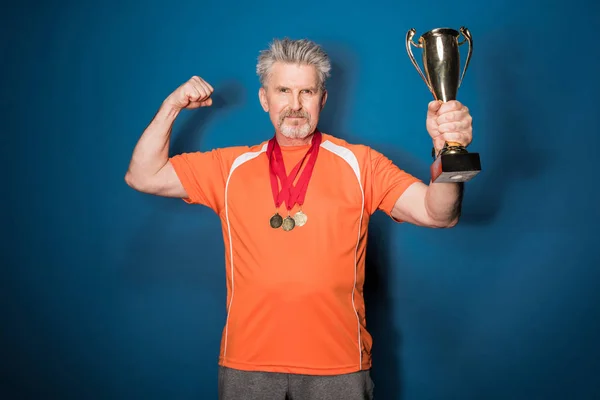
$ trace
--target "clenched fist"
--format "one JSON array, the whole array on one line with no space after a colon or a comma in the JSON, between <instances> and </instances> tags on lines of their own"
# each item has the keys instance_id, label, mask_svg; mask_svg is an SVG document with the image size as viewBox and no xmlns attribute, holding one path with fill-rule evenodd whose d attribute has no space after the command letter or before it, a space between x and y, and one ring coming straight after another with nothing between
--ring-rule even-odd
<instances>
[{"instance_id":1,"label":"clenched fist","mask_svg":"<svg viewBox=\"0 0 600 400\"><path fill-rule=\"evenodd\" d=\"M212 105L212 100L211 96L214 90L213 87L201 78L197 76L193 76L192 78L183 84L167 97L164 103L178 109L193 109Z\"/></svg>"},{"instance_id":2,"label":"clenched fist","mask_svg":"<svg viewBox=\"0 0 600 400\"><path fill-rule=\"evenodd\" d=\"M440 151L444 146L447 141L450 144L459 144L466 147L472 142L472 118L467 107L454 99L445 103L438 101L431 101L428 106L426 122L426 128L433 140L436 153Z\"/></svg>"}]
</instances>

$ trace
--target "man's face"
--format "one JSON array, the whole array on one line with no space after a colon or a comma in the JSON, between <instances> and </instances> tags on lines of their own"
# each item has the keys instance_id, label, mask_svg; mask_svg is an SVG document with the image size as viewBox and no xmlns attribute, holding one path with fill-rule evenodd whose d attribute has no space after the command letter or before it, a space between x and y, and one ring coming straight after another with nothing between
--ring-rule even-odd
<instances>
[{"instance_id":1,"label":"man's face","mask_svg":"<svg viewBox=\"0 0 600 400\"><path fill-rule=\"evenodd\" d=\"M326 101L327 93L320 90L317 72L314 66L291 64L276 62L272 68L270 77L266 83L266 88L259 89L259 99L264 110L269 113L272 122L278 133L290 139L303 139L313 133L318 123L320 113Z\"/></svg>"}]
</instances>

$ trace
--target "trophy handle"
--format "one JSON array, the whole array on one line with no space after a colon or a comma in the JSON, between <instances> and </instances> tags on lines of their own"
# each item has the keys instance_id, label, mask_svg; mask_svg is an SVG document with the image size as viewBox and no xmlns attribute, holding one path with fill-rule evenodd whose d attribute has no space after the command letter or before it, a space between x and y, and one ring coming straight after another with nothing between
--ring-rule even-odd
<instances>
[{"instance_id":1,"label":"trophy handle","mask_svg":"<svg viewBox=\"0 0 600 400\"><path fill-rule=\"evenodd\" d=\"M418 48L423 48L422 44L419 42L418 44L413 41L413 38L416 32L415 28L411 28L406 35L406 48L410 59L412 63L423 80L431 92L433 93L433 89L420 68L412 52L411 44Z\"/></svg>"},{"instance_id":2,"label":"trophy handle","mask_svg":"<svg viewBox=\"0 0 600 400\"><path fill-rule=\"evenodd\" d=\"M460 33L462 34L465 39L457 44L460 46L466 42L468 42L469 47L467 56L463 70L460 78L458 87L460 87L462 83L463 78L469 65L472 53L473 45L472 37L469 30L465 27L461 27L460 29Z\"/></svg>"}]
</instances>

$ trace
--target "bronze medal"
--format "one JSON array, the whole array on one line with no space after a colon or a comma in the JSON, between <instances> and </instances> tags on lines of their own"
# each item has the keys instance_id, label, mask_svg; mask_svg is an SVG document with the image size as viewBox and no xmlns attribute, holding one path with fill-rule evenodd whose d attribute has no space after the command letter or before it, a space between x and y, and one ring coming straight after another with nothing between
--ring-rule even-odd
<instances>
[{"instance_id":1,"label":"bronze medal","mask_svg":"<svg viewBox=\"0 0 600 400\"><path fill-rule=\"evenodd\" d=\"M276 229L282 226L283 220L283 218L277 213L270 218L270 226L275 229Z\"/></svg>"},{"instance_id":2,"label":"bronze medal","mask_svg":"<svg viewBox=\"0 0 600 400\"><path fill-rule=\"evenodd\" d=\"M295 226L295 222L293 218L289 216L283 220L282 225L283 230L287 231L291 231Z\"/></svg>"},{"instance_id":3,"label":"bronze medal","mask_svg":"<svg viewBox=\"0 0 600 400\"><path fill-rule=\"evenodd\" d=\"M303 210L299 210L294 216L295 225L300 227L306 224L308 216L301 211Z\"/></svg>"}]
</instances>

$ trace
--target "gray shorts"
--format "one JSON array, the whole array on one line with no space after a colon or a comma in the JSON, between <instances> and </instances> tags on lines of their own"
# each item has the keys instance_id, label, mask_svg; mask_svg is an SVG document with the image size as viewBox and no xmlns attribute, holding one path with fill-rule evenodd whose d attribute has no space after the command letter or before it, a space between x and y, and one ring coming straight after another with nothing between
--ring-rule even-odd
<instances>
[{"instance_id":1,"label":"gray shorts","mask_svg":"<svg viewBox=\"0 0 600 400\"><path fill-rule=\"evenodd\" d=\"M372 400L374 385L369 371L361 371L354 373L330 376L319 376L264 372L257 372L243 371L219 366L218 382L219 390L219 400L339 400Z\"/></svg>"}]
</instances>

